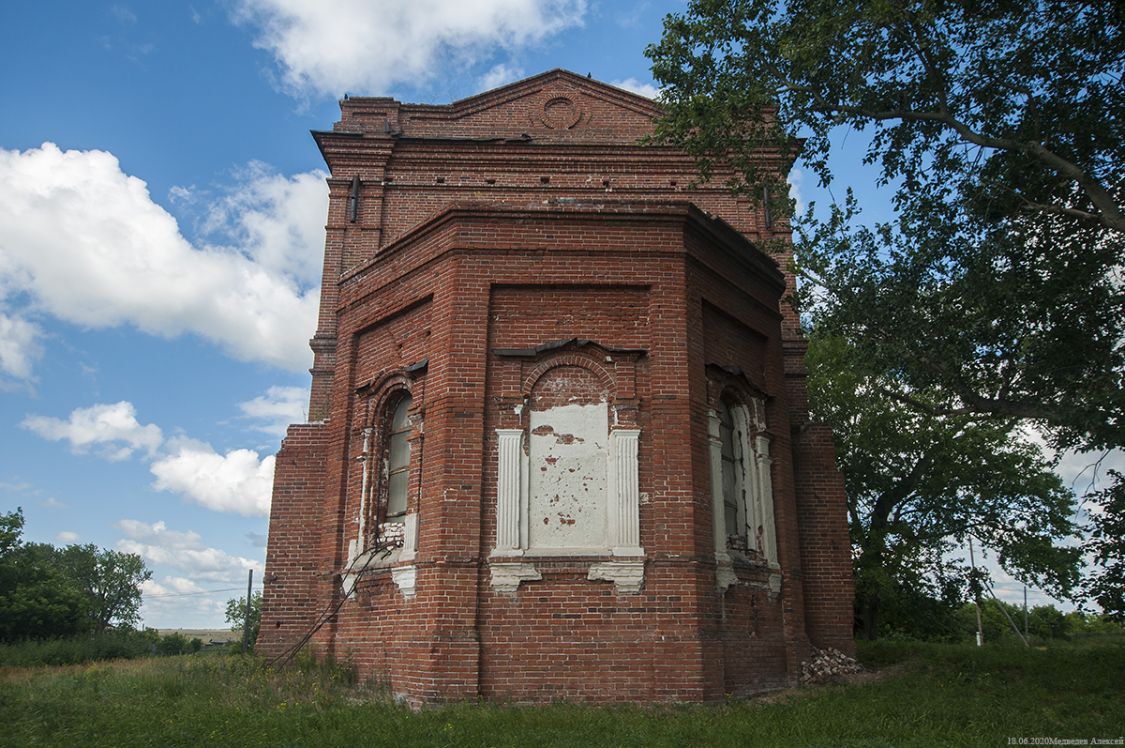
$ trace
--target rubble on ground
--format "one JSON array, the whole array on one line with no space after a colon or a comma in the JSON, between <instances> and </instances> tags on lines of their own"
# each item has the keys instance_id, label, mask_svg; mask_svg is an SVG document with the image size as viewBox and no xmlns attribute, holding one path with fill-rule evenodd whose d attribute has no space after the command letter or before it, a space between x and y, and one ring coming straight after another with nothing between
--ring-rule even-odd
<instances>
[{"instance_id":1,"label":"rubble on ground","mask_svg":"<svg viewBox=\"0 0 1125 748\"><path fill-rule=\"evenodd\" d=\"M842 676L862 672L863 668L857 661L837 649L831 648L820 649L813 646L810 658L802 664L799 680L801 685L807 685L831 682Z\"/></svg>"}]
</instances>

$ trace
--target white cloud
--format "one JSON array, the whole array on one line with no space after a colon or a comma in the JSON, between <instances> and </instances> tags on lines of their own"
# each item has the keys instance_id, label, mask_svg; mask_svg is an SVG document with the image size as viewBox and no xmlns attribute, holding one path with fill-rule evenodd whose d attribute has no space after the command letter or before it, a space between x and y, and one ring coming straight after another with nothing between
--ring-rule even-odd
<instances>
[{"instance_id":1,"label":"white cloud","mask_svg":"<svg viewBox=\"0 0 1125 748\"><path fill-rule=\"evenodd\" d=\"M386 93L394 84L423 81L447 70L450 64L469 65L492 54L497 48L512 49L532 45L567 28L581 24L586 11L586 0L415 0L411 2L359 2L355 0L238 0L234 20L257 27L256 46L270 52L282 69L282 86L293 94Z\"/></svg>"},{"instance_id":2,"label":"white cloud","mask_svg":"<svg viewBox=\"0 0 1125 748\"><path fill-rule=\"evenodd\" d=\"M631 77L620 80L614 81L610 84L615 86L647 98L654 99L659 95L660 91L655 85L649 82L643 82Z\"/></svg>"},{"instance_id":3,"label":"white cloud","mask_svg":"<svg viewBox=\"0 0 1125 748\"><path fill-rule=\"evenodd\" d=\"M297 371L309 366L307 339L315 324L319 293L309 268L320 261L327 189L322 185L319 203L312 197L319 172L287 179L257 171L249 181L247 194L224 207L232 233L249 244L243 249L227 246L194 246L184 238L175 219L151 199L146 183L123 172L116 158L106 151L64 151L49 142L24 152L0 149L0 298L16 290L29 294L32 307L78 325L96 328L130 324L145 332L166 336L193 333L210 340L238 359L260 361ZM26 368L28 358L9 355L10 366ZM16 338L27 341L27 329Z\"/></svg>"},{"instance_id":4,"label":"white cloud","mask_svg":"<svg viewBox=\"0 0 1125 748\"><path fill-rule=\"evenodd\" d=\"M1125 473L1125 450L1118 450L1085 452L1066 451L1062 453L1055 471L1062 479L1065 485L1081 495L1087 492L1103 489L1110 483L1107 473L1110 469Z\"/></svg>"},{"instance_id":5,"label":"white cloud","mask_svg":"<svg viewBox=\"0 0 1125 748\"><path fill-rule=\"evenodd\" d=\"M271 386L265 394L239 404L240 409L245 417L259 422L252 427L256 430L276 436L284 436L289 425L295 423L303 423L306 419L306 407L309 396L309 389L300 387L289 387Z\"/></svg>"},{"instance_id":6,"label":"white cloud","mask_svg":"<svg viewBox=\"0 0 1125 748\"><path fill-rule=\"evenodd\" d=\"M226 245L238 247L260 266L273 275L295 279L304 287L316 285L321 279L325 224L328 206L327 173L319 170L302 173L289 177L276 172L262 162L251 162L239 175L238 183L223 197L210 206L204 228L222 238ZM192 199L189 191L185 199Z\"/></svg>"},{"instance_id":7,"label":"white cloud","mask_svg":"<svg viewBox=\"0 0 1125 748\"><path fill-rule=\"evenodd\" d=\"M210 445L192 440L178 439L171 454L154 462L149 469L156 478L155 489L175 492L214 511L238 513L247 516L269 516L275 458L271 455L260 459L257 451L239 448L219 455Z\"/></svg>"},{"instance_id":8,"label":"white cloud","mask_svg":"<svg viewBox=\"0 0 1125 748\"><path fill-rule=\"evenodd\" d=\"M43 350L39 342L43 332L38 326L19 316L11 316L0 310L0 374L5 374L17 380L31 380L34 363L42 356ZM4 381L0 379L0 387Z\"/></svg>"},{"instance_id":9,"label":"white cloud","mask_svg":"<svg viewBox=\"0 0 1125 748\"><path fill-rule=\"evenodd\" d=\"M135 13L125 5L115 4L110 6L110 12L118 21L124 25L131 25L136 23L138 19Z\"/></svg>"},{"instance_id":10,"label":"white cloud","mask_svg":"<svg viewBox=\"0 0 1125 748\"><path fill-rule=\"evenodd\" d=\"M133 404L123 401L113 404L99 404L86 408L75 409L66 420L42 416L28 416L20 425L40 436L53 441L68 441L74 451L81 453L91 450L110 460L122 460L142 449L151 462L150 469L155 478L154 489L178 493L210 510L237 513L246 516L269 516L275 458L271 455L260 459L258 451L237 448L220 455L210 444L183 437L177 437L165 441L161 429L154 424L142 425L137 419ZM299 400L302 404L308 392L297 388L273 387L263 396L242 404L243 412L250 417L265 420L261 429L272 432Z\"/></svg>"},{"instance_id":11,"label":"white cloud","mask_svg":"<svg viewBox=\"0 0 1125 748\"><path fill-rule=\"evenodd\" d=\"M142 584L142 616L146 625L168 628L222 627L226 600L244 594L247 571L253 570L256 580L260 580L264 566L261 560L234 555L220 549L208 546L197 532L170 530L162 520L151 524L132 519L123 519L116 524L124 536L115 543L116 550L139 555L148 567L158 571L160 576Z\"/></svg>"},{"instance_id":12,"label":"white cloud","mask_svg":"<svg viewBox=\"0 0 1125 748\"><path fill-rule=\"evenodd\" d=\"M493 67L479 79L479 88L482 90L490 90L522 78L525 74L522 68L508 65L504 63L499 63Z\"/></svg>"},{"instance_id":13,"label":"white cloud","mask_svg":"<svg viewBox=\"0 0 1125 748\"><path fill-rule=\"evenodd\" d=\"M209 629L226 628L223 623L225 608L224 600L236 595L237 584L234 579L207 582L207 588L187 578L173 575L163 575L159 581L151 579L141 584L142 598L140 613L144 626L162 629ZM223 591L211 592L212 588Z\"/></svg>"},{"instance_id":14,"label":"white cloud","mask_svg":"<svg viewBox=\"0 0 1125 748\"><path fill-rule=\"evenodd\" d=\"M259 575L264 567L261 561L229 554L219 549L206 546L199 534L193 531L170 531L162 520L151 524L131 519L123 519L116 524L126 536L115 543L117 550L138 555L148 564L174 569L182 573L190 583L181 589L172 588L169 592L189 592L199 590L202 583L233 582L244 579L248 569L252 569Z\"/></svg>"},{"instance_id":15,"label":"white cloud","mask_svg":"<svg viewBox=\"0 0 1125 748\"><path fill-rule=\"evenodd\" d=\"M204 591L203 587L191 579L172 575L165 575L160 582L153 579L146 580L141 586L142 591L145 596L158 597L166 596L170 597L192 595Z\"/></svg>"},{"instance_id":16,"label":"white cloud","mask_svg":"<svg viewBox=\"0 0 1125 748\"><path fill-rule=\"evenodd\" d=\"M63 544L72 544L77 542L80 537L78 533L71 531L60 531L56 536L56 542Z\"/></svg>"},{"instance_id":17,"label":"white cloud","mask_svg":"<svg viewBox=\"0 0 1125 748\"><path fill-rule=\"evenodd\" d=\"M801 191L804 176L804 172L799 168L793 166L786 177L789 185L789 197L794 201L796 214L800 214L804 212L805 208L805 203Z\"/></svg>"},{"instance_id":18,"label":"white cloud","mask_svg":"<svg viewBox=\"0 0 1125 748\"><path fill-rule=\"evenodd\" d=\"M103 456L111 460L121 460L129 457L137 450L142 450L151 456L160 446L163 440L161 429L152 423L143 425L137 420L134 406L125 400L114 404L99 404L86 408L74 409L67 420L43 416L29 416L21 422L21 426L46 439L53 441L67 441L75 452L83 453L94 447Z\"/></svg>"},{"instance_id":19,"label":"white cloud","mask_svg":"<svg viewBox=\"0 0 1125 748\"><path fill-rule=\"evenodd\" d=\"M1086 452L1067 450L1060 453L1049 446L1047 437L1033 426L1025 425L1018 428L1017 433L1023 440L1039 449L1047 460L1057 460L1054 470L1065 486L1080 497L1087 493L1105 488L1109 484L1108 471L1114 470L1125 474L1125 450L1117 449L1104 451L1098 450Z\"/></svg>"}]
</instances>

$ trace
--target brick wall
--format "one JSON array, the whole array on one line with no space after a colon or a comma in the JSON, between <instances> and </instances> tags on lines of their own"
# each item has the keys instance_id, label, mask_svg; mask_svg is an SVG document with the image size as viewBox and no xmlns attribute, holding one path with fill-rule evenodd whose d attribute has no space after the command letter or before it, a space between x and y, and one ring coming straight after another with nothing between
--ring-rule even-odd
<instances>
[{"instance_id":1,"label":"brick wall","mask_svg":"<svg viewBox=\"0 0 1125 748\"><path fill-rule=\"evenodd\" d=\"M261 624L257 650L268 656L277 656L291 643L295 642L317 618L330 593L330 566L308 551L319 543L326 457L325 446L326 427L323 423L291 425L276 459L264 585Z\"/></svg>"},{"instance_id":2,"label":"brick wall","mask_svg":"<svg viewBox=\"0 0 1125 748\"><path fill-rule=\"evenodd\" d=\"M792 683L811 640L849 646L851 599L845 595L847 533L826 486L839 485L829 442L791 439L792 427L807 420L796 317L780 300L794 280L747 241L787 237L786 226L766 227L759 213L715 183L695 188L692 160L670 149L638 146L659 110L650 101L556 70L449 106L406 105L389 99L348 99L333 131L314 134L332 172L321 313L316 334L310 413L326 422L293 428L279 455L268 554L262 650L275 652L320 610L337 600L361 519L379 500L378 453L362 461L365 429L379 452L381 398L396 387L412 394L408 512L417 517L417 556L398 554L369 568L313 643L415 703L483 697L519 701L702 701ZM639 429L638 468L644 583L638 593L588 575L594 563L615 561L607 552L520 556L535 573L512 591L494 584L497 536L498 429L526 429L534 382L553 362L582 369L582 403L604 394L613 429ZM733 368L766 397L780 569L776 575L757 561L736 563L737 582L724 590L716 581L707 426L710 366ZM577 402L560 390L536 402ZM566 368L544 382L566 383Z\"/></svg>"}]
</instances>

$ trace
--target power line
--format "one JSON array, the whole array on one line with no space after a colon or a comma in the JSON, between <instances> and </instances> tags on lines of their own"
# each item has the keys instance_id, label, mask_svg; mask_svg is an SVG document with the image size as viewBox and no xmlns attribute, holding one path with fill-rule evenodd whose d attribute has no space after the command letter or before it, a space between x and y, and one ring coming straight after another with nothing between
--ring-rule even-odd
<instances>
[{"instance_id":1,"label":"power line","mask_svg":"<svg viewBox=\"0 0 1125 748\"><path fill-rule=\"evenodd\" d=\"M213 590L206 590L193 592L179 593L144 594L141 596L144 599L202 595L242 590L241 587L233 587Z\"/></svg>"}]
</instances>

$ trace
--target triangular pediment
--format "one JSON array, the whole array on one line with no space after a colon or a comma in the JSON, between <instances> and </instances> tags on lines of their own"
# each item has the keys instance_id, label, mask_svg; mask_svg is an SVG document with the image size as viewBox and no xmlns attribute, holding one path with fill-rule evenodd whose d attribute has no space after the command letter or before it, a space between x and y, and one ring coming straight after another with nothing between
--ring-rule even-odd
<instances>
[{"instance_id":1,"label":"triangular pediment","mask_svg":"<svg viewBox=\"0 0 1125 748\"><path fill-rule=\"evenodd\" d=\"M401 135L406 137L515 138L527 136L536 141L546 140L632 143L652 131L653 120L662 113L661 107L653 100L596 80L564 70L553 70L445 105L401 105L398 118Z\"/></svg>"}]
</instances>

